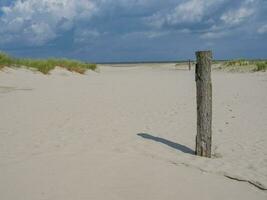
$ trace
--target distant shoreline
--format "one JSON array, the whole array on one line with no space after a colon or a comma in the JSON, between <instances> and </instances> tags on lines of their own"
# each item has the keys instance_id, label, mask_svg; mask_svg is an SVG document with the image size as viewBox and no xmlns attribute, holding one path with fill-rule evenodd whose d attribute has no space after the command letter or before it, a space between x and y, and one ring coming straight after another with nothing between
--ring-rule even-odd
<instances>
[{"instance_id":1,"label":"distant shoreline","mask_svg":"<svg viewBox=\"0 0 267 200\"><path fill-rule=\"evenodd\" d=\"M172 64L183 63L187 63L189 59L187 60L180 60L174 61L176 60L168 61L134 61L118 62L120 61L116 62L93 62L96 64L104 65L108 64L117 65L123 64L121 65L128 64L165 64L163 63L169 64L167 63ZM214 59L213 62L225 62L233 60L234 59L219 60L221 59L217 60ZM244 60L253 61L266 61L267 59L246 59ZM196 61L192 59L192 60L190 59L191 62L195 62Z\"/></svg>"},{"instance_id":2,"label":"distant shoreline","mask_svg":"<svg viewBox=\"0 0 267 200\"><path fill-rule=\"evenodd\" d=\"M171 63L169 64L176 63L185 63L189 61L187 60L184 60L180 61L135 61L119 62L96 62L96 64L156 64ZM193 61L195 60L190 60Z\"/></svg>"}]
</instances>

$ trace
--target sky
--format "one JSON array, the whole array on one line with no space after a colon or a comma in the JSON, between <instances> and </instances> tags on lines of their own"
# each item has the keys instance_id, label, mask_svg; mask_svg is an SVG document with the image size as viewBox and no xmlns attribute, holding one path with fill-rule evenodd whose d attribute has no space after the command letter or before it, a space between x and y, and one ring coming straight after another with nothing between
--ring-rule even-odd
<instances>
[{"instance_id":1,"label":"sky","mask_svg":"<svg viewBox=\"0 0 267 200\"><path fill-rule=\"evenodd\" d=\"M61 57L94 62L119 62L142 61L164 61L194 59L196 50L212 50L215 59L229 59L248 58L252 59L267 58L267 0L0 0L0 50L18 57L45 58L50 57Z\"/></svg>"}]
</instances>

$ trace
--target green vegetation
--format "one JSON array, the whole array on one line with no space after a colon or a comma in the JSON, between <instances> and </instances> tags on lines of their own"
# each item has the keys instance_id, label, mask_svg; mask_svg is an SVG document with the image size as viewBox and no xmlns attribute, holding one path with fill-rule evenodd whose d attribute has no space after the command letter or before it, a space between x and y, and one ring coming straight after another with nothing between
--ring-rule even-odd
<instances>
[{"instance_id":1,"label":"green vegetation","mask_svg":"<svg viewBox=\"0 0 267 200\"><path fill-rule=\"evenodd\" d=\"M267 69L267 61L263 62L257 62L256 65L257 66L256 71L266 71Z\"/></svg>"},{"instance_id":2,"label":"green vegetation","mask_svg":"<svg viewBox=\"0 0 267 200\"><path fill-rule=\"evenodd\" d=\"M242 72L251 71L266 71L267 67L267 61L257 60L251 60L240 59L236 60L232 60L224 62L225 63L218 68L221 69L225 69L229 71L244 71Z\"/></svg>"},{"instance_id":3,"label":"green vegetation","mask_svg":"<svg viewBox=\"0 0 267 200\"><path fill-rule=\"evenodd\" d=\"M9 54L1 53L0 51L0 69L6 66L9 67L21 67L23 66L30 69L35 69L43 73L43 74L47 74L57 66L60 67L67 69L67 70L83 74L88 70L94 70L97 68L96 64L92 64L80 62L80 61L64 59L22 59L14 58L8 55Z\"/></svg>"},{"instance_id":4,"label":"green vegetation","mask_svg":"<svg viewBox=\"0 0 267 200\"><path fill-rule=\"evenodd\" d=\"M0 51L0 69L6 66L8 66L12 65L12 64L14 61L15 60L8 55L4 53L1 53Z\"/></svg>"},{"instance_id":5,"label":"green vegetation","mask_svg":"<svg viewBox=\"0 0 267 200\"><path fill-rule=\"evenodd\" d=\"M250 62L246 60L242 59L238 59L240 60L234 60L228 61L226 62L226 66L246 66L250 64Z\"/></svg>"}]
</instances>

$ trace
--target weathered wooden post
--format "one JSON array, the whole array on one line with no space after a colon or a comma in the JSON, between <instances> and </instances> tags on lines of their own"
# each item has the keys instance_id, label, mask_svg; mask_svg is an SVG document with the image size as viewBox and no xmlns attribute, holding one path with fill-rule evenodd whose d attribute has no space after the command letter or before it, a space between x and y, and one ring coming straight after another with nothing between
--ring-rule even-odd
<instances>
[{"instance_id":1,"label":"weathered wooden post","mask_svg":"<svg viewBox=\"0 0 267 200\"><path fill-rule=\"evenodd\" d=\"M188 62L189 66L189 72L191 69L191 60L189 58Z\"/></svg>"},{"instance_id":2,"label":"weathered wooden post","mask_svg":"<svg viewBox=\"0 0 267 200\"><path fill-rule=\"evenodd\" d=\"M196 148L196 155L207 157L211 157L212 132L212 90L211 75L212 55L212 51L197 51L196 54L197 62L195 72L196 87L197 103L197 125Z\"/></svg>"}]
</instances>

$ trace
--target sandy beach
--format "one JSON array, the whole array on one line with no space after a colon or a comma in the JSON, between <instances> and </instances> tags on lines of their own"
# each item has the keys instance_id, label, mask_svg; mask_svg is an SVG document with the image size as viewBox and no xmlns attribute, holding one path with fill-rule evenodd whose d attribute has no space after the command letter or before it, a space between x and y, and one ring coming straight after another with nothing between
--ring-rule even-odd
<instances>
[{"instance_id":1,"label":"sandy beach","mask_svg":"<svg viewBox=\"0 0 267 200\"><path fill-rule=\"evenodd\" d=\"M153 200L201 199L214 200L236 199L249 200L267 200L267 72L248 73L232 73L214 70L212 74L213 92L213 155L211 159L194 156L196 129L196 94L194 70L188 71L185 66L178 69L172 64L141 64L133 66L119 66L99 65L99 72L89 71L83 75L57 68L48 75L23 69L4 68L0 73L0 200L83 200L87 199L100 200L136 200L140 199Z\"/></svg>"}]
</instances>

